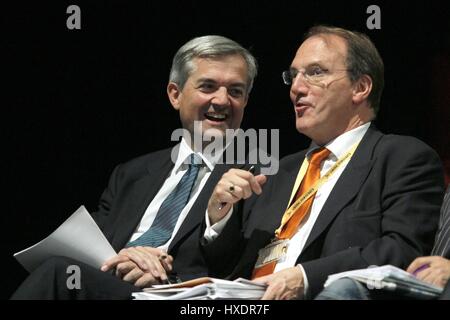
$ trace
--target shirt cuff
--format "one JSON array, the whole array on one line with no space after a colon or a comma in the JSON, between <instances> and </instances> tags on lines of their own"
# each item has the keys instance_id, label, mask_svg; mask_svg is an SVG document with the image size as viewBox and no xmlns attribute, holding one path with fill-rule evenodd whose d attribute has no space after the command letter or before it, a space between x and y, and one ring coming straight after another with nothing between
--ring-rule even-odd
<instances>
[{"instance_id":1,"label":"shirt cuff","mask_svg":"<svg viewBox=\"0 0 450 320\"><path fill-rule=\"evenodd\" d=\"M302 273L303 277L303 286L304 284L303 291L303 299L307 299L308 297L309 282L304 269L301 264L296 265L298 266Z\"/></svg>"},{"instance_id":2,"label":"shirt cuff","mask_svg":"<svg viewBox=\"0 0 450 320\"><path fill-rule=\"evenodd\" d=\"M224 218L223 218L219 221L211 226L210 220L209 218L208 211L206 211L205 221L206 223L206 228L204 233L204 237L208 243L209 242L210 242L217 238L220 234L233 213L233 207L231 207L231 208Z\"/></svg>"}]
</instances>

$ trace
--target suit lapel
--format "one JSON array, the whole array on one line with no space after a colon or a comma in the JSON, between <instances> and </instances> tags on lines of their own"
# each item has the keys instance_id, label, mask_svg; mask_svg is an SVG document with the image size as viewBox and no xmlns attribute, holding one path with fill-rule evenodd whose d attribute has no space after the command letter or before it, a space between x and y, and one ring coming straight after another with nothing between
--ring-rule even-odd
<instances>
[{"instance_id":1,"label":"suit lapel","mask_svg":"<svg viewBox=\"0 0 450 320\"><path fill-rule=\"evenodd\" d=\"M304 159L305 152L301 152L293 163L293 166L284 168L284 169L279 171L275 177L274 186L276 189L272 191L273 196L268 203L264 203L264 206L269 206L270 210L266 210L269 214L267 218L270 222L269 224L271 227L272 235L274 230L273 227L278 228L281 222L283 216L289 205L290 196L291 196L300 167ZM267 223L266 218L261 220L261 217L256 217L262 226L266 225ZM278 213L275 215L272 213L274 212Z\"/></svg>"},{"instance_id":2,"label":"suit lapel","mask_svg":"<svg viewBox=\"0 0 450 320\"><path fill-rule=\"evenodd\" d=\"M208 179L185 219L181 225L174 238L171 242L169 248L169 252L180 240L194 228L200 224L204 219L207 207L208 201L211 195L212 191L224 173L231 168L236 166L232 166L224 164L217 164Z\"/></svg>"},{"instance_id":3,"label":"suit lapel","mask_svg":"<svg viewBox=\"0 0 450 320\"><path fill-rule=\"evenodd\" d=\"M117 222L120 227L115 229L119 232L114 237L113 246L119 248L123 248L128 241L131 234L133 234L142 217L150 203L164 182L174 165L171 159L171 148L166 151L168 152L164 152L161 157L150 163L147 166L146 174L140 179L135 182L133 186L133 190L130 194L130 198L127 200L127 204L121 209L126 211L126 213L120 215L121 219Z\"/></svg>"},{"instance_id":4,"label":"suit lapel","mask_svg":"<svg viewBox=\"0 0 450 320\"><path fill-rule=\"evenodd\" d=\"M209 199L213 190L225 172L232 168L243 168L246 164L237 159L235 153L231 152L231 159L229 157L227 150L225 149L219 162L214 167L212 172L194 203L169 246L169 252L189 233L200 224L203 222L206 212ZM233 143L226 148L234 148L236 141L235 139ZM227 164L232 158L231 164Z\"/></svg>"},{"instance_id":5,"label":"suit lapel","mask_svg":"<svg viewBox=\"0 0 450 320\"><path fill-rule=\"evenodd\" d=\"M335 217L355 196L368 175L376 159L372 159L372 155L374 147L382 136L382 134L371 126L368 130L347 166L339 178L331 192L320 213L306 242L302 252L306 250L311 243L315 241L333 220Z\"/></svg>"}]
</instances>

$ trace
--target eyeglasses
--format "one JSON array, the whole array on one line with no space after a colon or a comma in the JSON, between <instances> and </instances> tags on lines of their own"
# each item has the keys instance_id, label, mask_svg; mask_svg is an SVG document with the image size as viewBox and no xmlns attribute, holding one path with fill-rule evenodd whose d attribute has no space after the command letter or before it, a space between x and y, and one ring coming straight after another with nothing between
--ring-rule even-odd
<instances>
[{"instance_id":1,"label":"eyeglasses","mask_svg":"<svg viewBox=\"0 0 450 320\"><path fill-rule=\"evenodd\" d=\"M345 76L340 78L336 79L332 79L332 74L328 69L325 69L317 65L313 65L306 68L302 70L298 70L294 68L290 68L290 69L282 72L282 76L284 84L291 86L298 74L301 74L307 83L311 85L318 86L324 88L330 85L333 82L345 78ZM348 71L348 69L338 69L333 72L341 72ZM329 81L331 79L333 80Z\"/></svg>"}]
</instances>

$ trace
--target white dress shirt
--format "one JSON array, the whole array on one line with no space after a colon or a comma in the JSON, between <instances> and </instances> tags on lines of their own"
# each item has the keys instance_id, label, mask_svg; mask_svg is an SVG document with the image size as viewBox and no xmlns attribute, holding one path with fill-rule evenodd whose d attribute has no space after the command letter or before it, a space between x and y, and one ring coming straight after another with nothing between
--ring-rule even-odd
<instances>
[{"instance_id":1,"label":"white dress shirt","mask_svg":"<svg viewBox=\"0 0 450 320\"><path fill-rule=\"evenodd\" d=\"M290 240L285 258L277 262L274 272L282 270L286 268L295 266L296 261L300 255L315 223L326 201L337 181L349 162L347 161L342 164L328 180L320 187L315 195L310 212L302 221L293 237ZM331 141L324 146L331 151L329 157L322 162L320 174L321 177L356 143L360 141L367 131L370 125L370 122L344 133ZM304 283L304 293L307 294L308 290L308 280L306 275L302 266L298 265L303 273ZM305 156L309 159L313 150L319 147L313 143Z\"/></svg>"},{"instance_id":2,"label":"white dress shirt","mask_svg":"<svg viewBox=\"0 0 450 320\"><path fill-rule=\"evenodd\" d=\"M138 238L150 228L155 218L160 207L169 194L173 191L181 179L188 169L188 165L183 162L194 152L183 138L180 143L179 150L175 164L172 170L162 186L147 208L145 213L130 240L133 241ZM177 221L171 237L165 244L159 247L160 249L168 251L167 250L170 244L196 200L214 168L221 156L221 152L217 152L215 156L207 154L195 153L201 157L205 165L199 171L188 202L181 212Z\"/></svg>"}]
</instances>

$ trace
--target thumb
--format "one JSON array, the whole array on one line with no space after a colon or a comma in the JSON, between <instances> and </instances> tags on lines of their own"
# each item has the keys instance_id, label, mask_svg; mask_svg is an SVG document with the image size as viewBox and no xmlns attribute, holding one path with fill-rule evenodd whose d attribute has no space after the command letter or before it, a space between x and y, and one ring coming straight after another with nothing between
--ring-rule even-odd
<instances>
[{"instance_id":1,"label":"thumb","mask_svg":"<svg viewBox=\"0 0 450 320\"><path fill-rule=\"evenodd\" d=\"M255 176L255 178L256 180L259 185L262 186L266 183L267 179L268 178L264 175L260 174L261 175Z\"/></svg>"},{"instance_id":2,"label":"thumb","mask_svg":"<svg viewBox=\"0 0 450 320\"><path fill-rule=\"evenodd\" d=\"M262 284L267 285L268 283L268 279L270 275L265 275L267 276L263 276L250 280L253 282L258 284Z\"/></svg>"}]
</instances>

